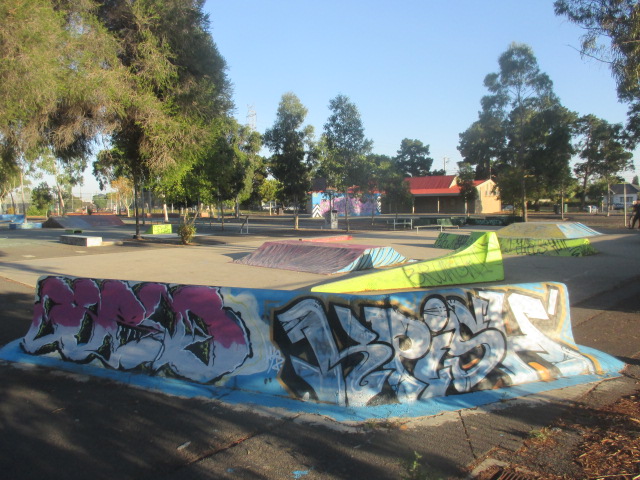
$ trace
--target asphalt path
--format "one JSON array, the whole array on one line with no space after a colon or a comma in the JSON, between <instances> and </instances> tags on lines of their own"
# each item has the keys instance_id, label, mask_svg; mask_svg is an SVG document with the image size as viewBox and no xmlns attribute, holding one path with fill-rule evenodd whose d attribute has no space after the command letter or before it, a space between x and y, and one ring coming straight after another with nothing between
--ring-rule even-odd
<instances>
[{"instance_id":1,"label":"asphalt path","mask_svg":"<svg viewBox=\"0 0 640 480\"><path fill-rule=\"evenodd\" d=\"M191 479L218 478L241 479L294 479L409 478L417 466L429 478L468 478L469 471L487 464L498 452L515 452L532 430L542 428L577 402L605 402L636 390L640 358L640 256L640 234L615 230L599 241L602 255L581 258L513 257L505 258L506 281L564 280L570 287L573 330L576 342L608 352L629 364L627 376L597 384L589 384L431 417L366 422L358 425L344 425L319 417L233 406L206 398L182 398L145 390L112 381L22 364L0 363L0 477L10 479ZM98 231L114 245L96 248L82 248L59 244L59 232L24 233L0 232L0 260L0 345L25 334L31 320L34 296L33 283L38 274L53 271L97 268L111 278L122 268L117 259L130 263L135 256L151 258L126 275L145 275L141 268L152 268L151 262L172 266L153 275L181 276L170 261L185 262L184 258L222 258L217 265L222 272L230 259L256 247L275 232L298 236L267 222L265 228L246 237L234 232L213 232L193 247L181 247L173 243L145 241L130 243L131 229ZM434 238L413 233L362 232L368 242L394 243L408 252L418 251ZM286 285L292 288L319 280L292 276L290 271ZM215 272L196 277L197 264L184 278L220 280ZM243 276L256 277L255 269L242 272L229 281L244 282Z\"/></svg>"}]
</instances>

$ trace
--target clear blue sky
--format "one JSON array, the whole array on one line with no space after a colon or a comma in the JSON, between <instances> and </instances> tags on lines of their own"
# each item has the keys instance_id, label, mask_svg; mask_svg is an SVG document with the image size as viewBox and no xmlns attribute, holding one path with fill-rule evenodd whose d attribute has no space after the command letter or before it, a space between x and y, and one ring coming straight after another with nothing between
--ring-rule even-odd
<instances>
[{"instance_id":1,"label":"clear blue sky","mask_svg":"<svg viewBox=\"0 0 640 480\"><path fill-rule=\"evenodd\" d=\"M617 101L614 82L607 66L594 60L582 59L577 50L582 29L553 14L552 0L263 0L206 0L205 10L210 16L212 36L228 65L228 75L234 86L235 117L246 124L250 106L256 112L256 129L262 133L273 124L281 95L291 90L309 110L307 120L319 136L329 115L328 102L338 94L347 95L360 111L366 136L374 141L374 153L395 156L403 138L417 139L429 145L435 168L443 168L443 159L448 157L447 172L454 173L461 158L457 150L459 136L477 117L481 97L487 93L482 81L487 74L498 71L497 59L513 41L531 45L542 71L549 75L563 104L581 115L591 113L612 122L625 122L627 107ZM98 187L88 169L83 192L98 192ZM625 177L630 181L634 172L626 172Z\"/></svg>"},{"instance_id":2,"label":"clear blue sky","mask_svg":"<svg viewBox=\"0 0 640 480\"><path fill-rule=\"evenodd\" d=\"M228 64L228 75L234 86L235 116L245 124L250 105L256 113L256 128L262 133L273 124L282 93L292 91L309 110L307 121L320 135L329 114L328 102L338 94L347 95L360 111L366 136L374 141L374 153L395 155L403 138L417 139L429 145L435 168L442 168L444 156L449 158L447 173L454 173L461 158L457 150L459 136L477 117L481 97L487 93L482 81L488 73L498 71L497 59L513 41L531 45L541 69L553 80L555 91L565 106L581 114L592 113L611 122L625 122L627 107L617 101L614 82L607 66L593 60L583 59L577 51L581 30L561 17L554 16L552 0L464 0L450 1L415 0L206 0L205 10L210 16L213 38Z\"/></svg>"}]
</instances>

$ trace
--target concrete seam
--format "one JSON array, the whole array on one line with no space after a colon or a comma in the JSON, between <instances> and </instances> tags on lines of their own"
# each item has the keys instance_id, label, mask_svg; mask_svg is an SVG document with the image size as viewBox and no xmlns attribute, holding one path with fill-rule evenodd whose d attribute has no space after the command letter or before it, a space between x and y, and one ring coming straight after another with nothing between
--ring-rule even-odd
<instances>
[{"instance_id":1,"label":"concrete seam","mask_svg":"<svg viewBox=\"0 0 640 480\"><path fill-rule=\"evenodd\" d=\"M256 430L226 445L205 453L192 460L178 466L174 469L172 473L194 464L198 463L205 459L210 458L222 452L232 449L241 445L247 441L277 427L278 424L283 424L287 422L295 420L299 415L285 418L265 428Z\"/></svg>"},{"instance_id":2,"label":"concrete seam","mask_svg":"<svg viewBox=\"0 0 640 480\"><path fill-rule=\"evenodd\" d=\"M472 442L461 411L458 411L457 413L464 431L467 442L469 446L470 451L474 459L477 460L478 458L474 450Z\"/></svg>"}]
</instances>

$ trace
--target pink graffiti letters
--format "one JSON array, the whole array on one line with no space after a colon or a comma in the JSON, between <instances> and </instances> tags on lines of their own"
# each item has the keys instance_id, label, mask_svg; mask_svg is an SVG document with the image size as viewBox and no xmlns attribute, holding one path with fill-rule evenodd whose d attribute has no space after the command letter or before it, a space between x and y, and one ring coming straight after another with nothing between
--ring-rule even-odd
<instances>
[{"instance_id":1,"label":"pink graffiti letters","mask_svg":"<svg viewBox=\"0 0 640 480\"><path fill-rule=\"evenodd\" d=\"M251 354L248 331L239 315L225 306L217 288L201 286L171 286L159 283L131 283L115 280L70 279L59 277L46 277L39 282L32 326L22 342L23 349L31 354L57 351L66 359L78 362L90 362L97 359L109 367L128 370L139 368L204 382L213 382L239 368Z\"/></svg>"}]
</instances>

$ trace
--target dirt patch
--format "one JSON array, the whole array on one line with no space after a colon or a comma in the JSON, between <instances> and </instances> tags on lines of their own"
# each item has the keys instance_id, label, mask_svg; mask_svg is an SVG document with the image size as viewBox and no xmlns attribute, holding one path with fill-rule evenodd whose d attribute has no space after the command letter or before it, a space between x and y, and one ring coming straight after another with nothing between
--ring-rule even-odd
<instances>
[{"instance_id":1,"label":"dirt patch","mask_svg":"<svg viewBox=\"0 0 640 480\"><path fill-rule=\"evenodd\" d=\"M577 406L568 411L566 415L551 426L532 432L529 438L517 452L504 455L509 466L492 466L474 477L478 480L551 480L586 479L633 480L640 479L640 392L620 398L611 405L599 409ZM494 452L494 457L501 457L500 452Z\"/></svg>"}]
</instances>

